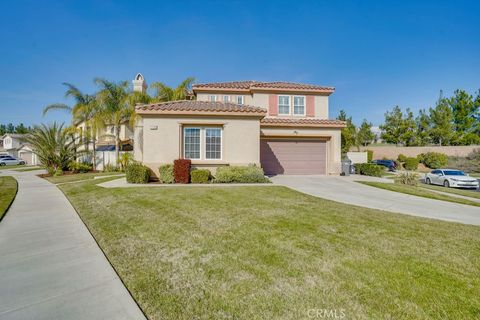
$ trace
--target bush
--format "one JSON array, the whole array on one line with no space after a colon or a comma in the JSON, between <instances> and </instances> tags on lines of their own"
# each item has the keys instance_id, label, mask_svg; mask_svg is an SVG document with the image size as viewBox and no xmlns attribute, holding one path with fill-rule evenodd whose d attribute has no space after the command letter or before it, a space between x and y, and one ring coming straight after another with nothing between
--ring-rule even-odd
<instances>
[{"instance_id":1,"label":"bush","mask_svg":"<svg viewBox=\"0 0 480 320\"><path fill-rule=\"evenodd\" d=\"M127 168L133 161L133 154L129 152L125 152L121 154L120 153L119 162L118 160L119 167L122 172L126 170L126 166Z\"/></svg>"},{"instance_id":2,"label":"bush","mask_svg":"<svg viewBox=\"0 0 480 320\"><path fill-rule=\"evenodd\" d=\"M403 155L404 154L399 154L397 158L397 161L401 163L402 163L406 162L407 156Z\"/></svg>"},{"instance_id":3,"label":"bush","mask_svg":"<svg viewBox=\"0 0 480 320\"><path fill-rule=\"evenodd\" d=\"M407 170L416 170L418 167L419 161L417 158L411 157L407 157L404 162L404 168Z\"/></svg>"},{"instance_id":4,"label":"bush","mask_svg":"<svg viewBox=\"0 0 480 320\"><path fill-rule=\"evenodd\" d=\"M175 182L174 175L174 168L173 164L166 164L159 167L159 181L162 183L171 184Z\"/></svg>"},{"instance_id":5,"label":"bush","mask_svg":"<svg viewBox=\"0 0 480 320\"><path fill-rule=\"evenodd\" d=\"M441 153L433 152L428 152L426 153L418 154L417 159L427 167L433 169L437 169L446 166L448 162L448 158L445 154Z\"/></svg>"},{"instance_id":6,"label":"bush","mask_svg":"<svg viewBox=\"0 0 480 320\"><path fill-rule=\"evenodd\" d=\"M373 150L366 150L367 154L367 162L371 162L373 159Z\"/></svg>"},{"instance_id":7,"label":"bush","mask_svg":"<svg viewBox=\"0 0 480 320\"><path fill-rule=\"evenodd\" d=\"M174 160L174 179L176 183L189 183L191 164L191 160L187 159L176 159L178 160Z\"/></svg>"},{"instance_id":8,"label":"bush","mask_svg":"<svg viewBox=\"0 0 480 320\"><path fill-rule=\"evenodd\" d=\"M211 177L211 173L209 170L205 169L198 169L196 170L192 170L191 173L191 183L208 183Z\"/></svg>"},{"instance_id":9,"label":"bush","mask_svg":"<svg viewBox=\"0 0 480 320\"><path fill-rule=\"evenodd\" d=\"M118 172L119 170L115 165L111 164L106 164L104 167L103 172Z\"/></svg>"},{"instance_id":10,"label":"bush","mask_svg":"<svg viewBox=\"0 0 480 320\"><path fill-rule=\"evenodd\" d=\"M355 172L358 174L364 175L371 176L381 177L385 171L385 167L371 163L364 163L360 164L355 164Z\"/></svg>"},{"instance_id":11,"label":"bush","mask_svg":"<svg viewBox=\"0 0 480 320\"><path fill-rule=\"evenodd\" d=\"M271 181L265 176L262 168L254 166L227 166L225 167L220 167L217 169L214 182L219 183L267 183Z\"/></svg>"},{"instance_id":12,"label":"bush","mask_svg":"<svg viewBox=\"0 0 480 320\"><path fill-rule=\"evenodd\" d=\"M140 184L149 182L150 176L150 169L147 167L139 163L133 163L126 167L126 179L128 183Z\"/></svg>"},{"instance_id":13,"label":"bush","mask_svg":"<svg viewBox=\"0 0 480 320\"><path fill-rule=\"evenodd\" d=\"M413 172L403 172L399 174L398 174L396 178L395 179L395 183L412 186L414 186L418 185L419 177L419 176L417 173Z\"/></svg>"},{"instance_id":14,"label":"bush","mask_svg":"<svg viewBox=\"0 0 480 320\"><path fill-rule=\"evenodd\" d=\"M73 161L68 165L69 170L75 173L85 173L91 171L93 167L92 164L84 163Z\"/></svg>"},{"instance_id":15,"label":"bush","mask_svg":"<svg viewBox=\"0 0 480 320\"><path fill-rule=\"evenodd\" d=\"M53 175L55 177L62 176L63 174L63 172L61 168L56 168L58 169L54 170Z\"/></svg>"}]
</instances>

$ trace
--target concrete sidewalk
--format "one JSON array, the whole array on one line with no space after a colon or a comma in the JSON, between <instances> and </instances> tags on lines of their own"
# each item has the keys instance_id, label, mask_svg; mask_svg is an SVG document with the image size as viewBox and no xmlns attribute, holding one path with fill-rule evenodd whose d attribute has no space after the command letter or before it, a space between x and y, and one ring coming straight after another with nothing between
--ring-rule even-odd
<instances>
[{"instance_id":1,"label":"concrete sidewalk","mask_svg":"<svg viewBox=\"0 0 480 320\"><path fill-rule=\"evenodd\" d=\"M355 180L360 180L386 182L394 182L389 179L376 178L360 176L355 175L347 177L319 176L276 176L270 179L277 185L283 185L304 193L339 202L392 212L405 214L422 217L475 225L480 225L480 207L465 205L444 201L434 200L381 189L365 185L355 182Z\"/></svg>"},{"instance_id":2,"label":"concrete sidewalk","mask_svg":"<svg viewBox=\"0 0 480 320\"><path fill-rule=\"evenodd\" d=\"M19 184L19 191L12 206L0 224L0 319L146 319L113 269L81 220L61 191L47 181L35 176L38 172L19 172L2 170L0 175L10 175L15 177Z\"/></svg>"}]
</instances>

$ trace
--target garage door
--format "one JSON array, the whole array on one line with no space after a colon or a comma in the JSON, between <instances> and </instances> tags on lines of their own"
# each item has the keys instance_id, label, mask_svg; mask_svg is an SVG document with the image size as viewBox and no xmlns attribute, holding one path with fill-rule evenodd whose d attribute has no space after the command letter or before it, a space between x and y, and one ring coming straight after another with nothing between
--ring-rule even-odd
<instances>
[{"instance_id":1,"label":"garage door","mask_svg":"<svg viewBox=\"0 0 480 320\"><path fill-rule=\"evenodd\" d=\"M316 174L326 175L326 141L320 140L298 140L262 139L260 152L261 164L266 174L270 175L283 174L297 175Z\"/></svg>"},{"instance_id":2,"label":"garage door","mask_svg":"<svg viewBox=\"0 0 480 320\"><path fill-rule=\"evenodd\" d=\"M20 158L26 162L26 164L32 164L32 152L23 152L21 153L20 154Z\"/></svg>"}]
</instances>

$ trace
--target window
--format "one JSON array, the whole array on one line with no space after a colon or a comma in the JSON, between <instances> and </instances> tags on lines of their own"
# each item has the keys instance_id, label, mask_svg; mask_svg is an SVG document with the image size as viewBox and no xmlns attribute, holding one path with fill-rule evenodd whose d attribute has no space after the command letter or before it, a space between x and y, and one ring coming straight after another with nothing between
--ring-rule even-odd
<instances>
[{"instance_id":1,"label":"window","mask_svg":"<svg viewBox=\"0 0 480 320\"><path fill-rule=\"evenodd\" d=\"M290 96L279 96L278 99L278 114L283 115L289 115L290 113Z\"/></svg>"},{"instance_id":2,"label":"window","mask_svg":"<svg viewBox=\"0 0 480 320\"><path fill-rule=\"evenodd\" d=\"M293 110L294 115L304 115L305 113L305 97L301 96L294 96L293 99L294 103Z\"/></svg>"},{"instance_id":3,"label":"window","mask_svg":"<svg viewBox=\"0 0 480 320\"><path fill-rule=\"evenodd\" d=\"M222 139L221 135L222 133L220 128L209 128L205 129L205 158L208 159L221 159L221 139Z\"/></svg>"},{"instance_id":4,"label":"window","mask_svg":"<svg viewBox=\"0 0 480 320\"><path fill-rule=\"evenodd\" d=\"M211 95L210 98L211 103L212 102L216 102L216 97L217 99L216 95Z\"/></svg>"},{"instance_id":5,"label":"window","mask_svg":"<svg viewBox=\"0 0 480 320\"><path fill-rule=\"evenodd\" d=\"M220 160L222 157L222 128L214 127L201 128L187 127L184 130L184 159L200 160L202 159L211 160Z\"/></svg>"},{"instance_id":6,"label":"window","mask_svg":"<svg viewBox=\"0 0 480 320\"><path fill-rule=\"evenodd\" d=\"M223 101L224 103L228 103L230 99L231 98L227 95L223 96Z\"/></svg>"},{"instance_id":7,"label":"window","mask_svg":"<svg viewBox=\"0 0 480 320\"><path fill-rule=\"evenodd\" d=\"M242 96L237 96L237 104L242 105L244 104L244 97Z\"/></svg>"},{"instance_id":8,"label":"window","mask_svg":"<svg viewBox=\"0 0 480 320\"><path fill-rule=\"evenodd\" d=\"M200 128L185 128L184 131L184 157L187 159L200 159Z\"/></svg>"}]
</instances>

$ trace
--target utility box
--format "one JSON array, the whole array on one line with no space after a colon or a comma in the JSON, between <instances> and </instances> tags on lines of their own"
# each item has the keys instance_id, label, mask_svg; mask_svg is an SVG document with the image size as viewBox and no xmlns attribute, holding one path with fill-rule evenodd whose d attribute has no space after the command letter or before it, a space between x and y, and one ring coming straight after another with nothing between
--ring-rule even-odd
<instances>
[{"instance_id":1,"label":"utility box","mask_svg":"<svg viewBox=\"0 0 480 320\"><path fill-rule=\"evenodd\" d=\"M350 159L346 158L345 157L342 161L342 170L341 175L344 176L349 176L351 171L352 161Z\"/></svg>"}]
</instances>

